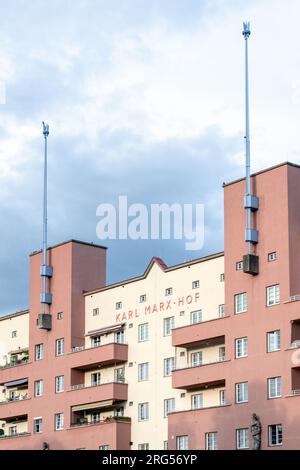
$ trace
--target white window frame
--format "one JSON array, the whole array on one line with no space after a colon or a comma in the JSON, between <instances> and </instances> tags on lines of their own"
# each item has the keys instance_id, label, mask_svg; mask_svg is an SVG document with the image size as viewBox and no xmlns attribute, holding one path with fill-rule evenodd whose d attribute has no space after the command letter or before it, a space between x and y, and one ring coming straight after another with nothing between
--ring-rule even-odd
<instances>
[{"instance_id":1,"label":"white window frame","mask_svg":"<svg viewBox=\"0 0 300 470\"><path fill-rule=\"evenodd\" d=\"M167 288L165 290L165 296L171 296L173 293L173 288L171 287Z\"/></svg>"},{"instance_id":2,"label":"white window frame","mask_svg":"<svg viewBox=\"0 0 300 470\"><path fill-rule=\"evenodd\" d=\"M275 352L280 350L281 346L281 334L280 329L279 329L268 332L267 333L267 352Z\"/></svg>"},{"instance_id":3,"label":"white window frame","mask_svg":"<svg viewBox=\"0 0 300 470\"><path fill-rule=\"evenodd\" d=\"M139 403L138 406L138 421L141 422L148 421L149 419L149 402L145 402L143 403Z\"/></svg>"},{"instance_id":4,"label":"white window frame","mask_svg":"<svg viewBox=\"0 0 300 470\"><path fill-rule=\"evenodd\" d=\"M191 410L200 409L204 407L204 402L203 397L204 399L203 393L199 393L191 395Z\"/></svg>"},{"instance_id":5,"label":"white window frame","mask_svg":"<svg viewBox=\"0 0 300 470\"><path fill-rule=\"evenodd\" d=\"M282 424L276 424L272 425L269 425L268 428L268 442L270 447L279 446L281 446L283 441L283 428ZM275 435L276 443L272 443L272 428L275 427ZM279 439L281 433L281 440L279 443Z\"/></svg>"},{"instance_id":6,"label":"white window frame","mask_svg":"<svg viewBox=\"0 0 300 470\"><path fill-rule=\"evenodd\" d=\"M226 350L225 346L220 346L218 350L219 356L219 361L222 362L226 360Z\"/></svg>"},{"instance_id":7,"label":"white window frame","mask_svg":"<svg viewBox=\"0 0 300 470\"><path fill-rule=\"evenodd\" d=\"M95 372L91 373L91 386L97 386L101 384L101 372Z\"/></svg>"},{"instance_id":8,"label":"white window frame","mask_svg":"<svg viewBox=\"0 0 300 470\"><path fill-rule=\"evenodd\" d=\"M171 413L175 411L175 398L167 398L169 399L164 399L164 415L165 419L167 417L169 413Z\"/></svg>"},{"instance_id":9,"label":"white window frame","mask_svg":"<svg viewBox=\"0 0 300 470\"><path fill-rule=\"evenodd\" d=\"M173 370L175 370L175 357L164 358L164 377L168 377L172 375Z\"/></svg>"},{"instance_id":10,"label":"white window frame","mask_svg":"<svg viewBox=\"0 0 300 470\"><path fill-rule=\"evenodd\" d=\"M268 399L271 399L278 398L282 397L282 378L279 376L275 377L268 378Z\"/></svg>"},{"instance_id":11,"label":"white window frame","mask_svg":"<svg viewBox=\"0 0 300 470\"><path fill-rule=\"evenodd\" d=\"M277 260L277 252L275 251L273 252L268 253L268 262L272 262L276 260Z\"/></svg>"},{"instance_id":12,"label":"white window frame","mask_svg":"<svg viewBox=\"0 0 300 470\"><path fill-rule=\"evenodd\" d=\"M43 421L42 417L35 417L33 420L33 433L35 434L39 434L43 432ZM39 420L38 427L39 425L39 430L36 430L37 423Z\"/></svg>"},{"instance_id":13,"label":"white window frame","mask_svg":"<svg viewBox=\"0 0 300 470\"><path fill-rule=\"evenodd\" d=\"M59 320L63 319L63 312L61 311L57 313L57 320Z\"/></svg>"},{"instance_id":14,"label":"white window frame","mask_svg":"<svg viewBox=\"0 0 300 470\"><path fill-rule=\"evenodd\" d=\"M218 434L215 430L215 432L209 432L205 433L205 444L206 450L218 450Z\"/></svg>"},{"instance_id":15,"label":"white window frame","mask_svg":"<svg viewBox=\"0 0 300 470\"><path fill-rule=\"evenodd\" d=\"M138 450L149 450L149 443L140 443L142 444L138 444Z\"/></svg>"},{"instance_id":16,"label":"white window frame","mask_svg":"<svg viewBox=\"0 0 300 470\"><path fill-rule=\"evenodd\" d=\"M198 352L191 353L191 367L195 367L203 365L203 352L201 351L196 351Z\"/></svg>"},{"instance_id":17,"label":"white window frame","mask_svg":"<svg viewBox=\"0 0 300 470\"><path fill-rule=\"evenodd\" d=\"M138 381L140 382L149 380L149 362L144 362L146 363L142 363L138 364Z\"/></svg>"},{"instance_id":18,"label":"white window frame","mask_svg":"<svg viewBox=\"0 0 300 470\"><path fill-rule=\"evenodd\" d=\"M38 361L43 359L44 357L44 344L42 343L35 345L35 360Z\"/></svg>"},{"instance_id":19,"label":"white window frame","mask_svg":"<svg viewBox=\"0 0 300 470\"><path fill-rule=\"evenodd\" d=\"M144 342L149 340L149 323L143 323L138 325L138 342Z\"/></svg>"},{"instance_id":20,"label":"white window frame","mask_svg":"<svg viewBox=\"0 0 300 470\"><path fill-rule=\"evenodd\" d=\"M104 445L100 445L99 448L100 451L105 451L109 450L109 445L107 444L102 444Z\"/></svg>"},{"instance_id":21,"label":"white window frame","mask_svg":"<svg viewBox=\"0 0 300 470\"><path fill-rule=\"evenodd\" d=\"M239 314L244 313L248 311L248 297L247 292L243 292L241 293L235 294L234 298L235 310L235 314Z\"/></svg>"},{"instance_id":22,"label":"white window frame","mask_svg":"<svg viewBox=\"0 0 300 470\"><path fill-rule=\"evenodd\" d=\"M142 303L146 302L147 297L146 294L142 294L141 296L140 294L140 303Z\"/></svg>"},{"instance_id":23,"label":"white window frame","mask_svg":"<svg viewBox=\"0 0 300 470\"><path fill-rule=\"evenodd\" d=\"M188 444L188 435L179 435L181 436L176 436L176 450L187 450L189 449Z\"/></svg>"},{"instance_id":24,"label":"white window frame","mask_svg":"<svg viewBox=\"0 0 300 470\"><path fill-rule=\"evenodd\" d=\"M198 310L192 311L190 314L190 323L191 325L201 323L202 321L202 310L200 309Z\"/></svg>"},{"instance_id":25,"label":"white window frame","mask_svg":"<svg viewBox=\"0 0 300 470\"><path fill-rule=\"evenodd\" d=\"M118 310L122 309L122 303L123 302L120 301L116 302L115 307L116 310Z\"/></svg>"},{"instance_id":26,"label":"white window frame","mask_svg":"<svg viewBox=\"0 0 300 470\"><path fill-rule=\"evenodd\" d=\"M236 263L236 270L243 270L243 262L242 260L237 262Z\"/></svg>"},{"instance_id":27,"label":"white window frame","mask_svg":"<svg viewBox=\"0 0 300 470\"><path fill-rule=\"evenodd\" d=\"M56 340L55 348L56 356L56 357L65 355L64 354L64 338L60 338Z\"/></svg>"},{"instance_id":28,"label":"white window frame","mask_svg":"<svg viewBox=\"0 0 300 470\"><path fill-rule=\"evenodd\" d=\"M220 304L218 307L218 316L219 318L223 318L225 315L225 304Z\"/></svg>"},{"instance_id":29,"label":"white window frame","mask_svg":"<svg viewBox=\"0 0 300 470\"><path fill-rule=\"evenodd\" d=\"M225 406L226 404L226 389L223 389L219 391L219 405L221 406Z\"/></svg>"},{"instance_id":30,"label":"white window frame","mask_svg":"<svg viewBox=\"0 0 300 470\"><path fill-rule=\"evenodd\" d=\"M122 367L118 367L114 369L114 379L116 383L125 383L125 368L123 365Z\"/></svg>"},{"instance_id":31,"label":"white window frame","mask_svg":"<svg viewBox=\"0 0 300 470\"><path fill-rule=\"evenodd\" d=\"M43 380L41 379L39 379L34 381L34 395L35 397L39 397L43 396Z\"/></svg>"},{"instance_id":32,"label":"white window frame","mask_svg":"<svg viewBox=\"0 0 300 470\"><path fill-rule=\"evenodd\" d=\"M55 431L60 431L64 429L64 413L56 413L55 416Z\"/></svg>"},{"instance_id":33,"label":"white window frame","mask_svg":"<svg viewBox=\"0 0 300 470\"><path fill-rule=\"evenodd\" d=\"M95 317L93 316L98 316L99 314L99 308L97 307L98 308L93 308L92 316Z\"/></svg>"},{"instance_id":34,"label":"white window frame","mask_svg":"<svg viewBox=\"0 0 300 470\"><path fill-rule=\"evenodd\" d=\"M192 289L196 289L200 287L200 282L199 280L195 280L193 281L192 282Z\"/></svg>"},{"instance_id":35,"label":"white window frame","mask_svg":"<svg viewBox=\"0 0 300 470\"><path fill-rule=\"evenodd\" d=\"M101 335L99 335L91 337L91 347L94 348L101 346Z\"/></svg>"},{"instance_id":36,"label":"white window frame","mask_svg":"<svg viewBox=\"0 0 300 470\"><path fill-rule=\"evenodd\" d=\"M64 392L64 375L60 375L55 377L55 393L60 393Z\"/></svg>"},{"instance_id":37,"label":"white window frame","mask_svg":"<svg viewBox=\"0 0 300 470\"><path fill-rule=\"evenodd\" d=\"M280 284L274 284L276 285L268 286L266 289L266 303L267 307L269 307L280 304Z\"/></svg>"},{"instance_id":38,"label":"white window frame","mask_svg":"<svg viewBox=\"0 0 300 470\"><path fill-rule=\"evenodd\" d=\"M114 337L114 342L118 344L124 344L125 340L125 334L124 330L120 330L120 331L115 332Z\"/></svg>"},{"instance_id":39,"label":"white window frame","mask_svg":"<svg viewBox=\"0 0 300 470\"><path fill-rule=\"evenodd\" d=\"M174 329L175 325L175 318L173 315L172 317L168 317L163 319L163 328L164 336L170 336L172 333L172 329Z\"/></svg>"},{"instance_id":40,"label":"white window frame","mask_svg":"<svg viewBox=\"0 0 300 470\"><path fill-rule=\"evenodd\" d=\"M235 400L236 404L247 403L249 399L248 386L248 382L241 382L235 384ZM241 396L241 400L240 398Z\"/></svg>"},{"instance_id":41,"label":"white window frame","mask_svg":"<svg viewBox=\"0 0 300 470\"><path fill-rule=\"evenodd\" d=\"M236 445L237 449L249 449L249 428L238 428L240 429L236 429Z\"/></svg>"},{"instance_id":42,"label":"white window frame","mask_svg":"<svg viewBox=\"0 0 300 470\"><path fill-rule=\"evenodd\" d=\"M238 359L246 357L248 357L248 337L244 337L240 338L236 338L235 341L235 358Z\"/></svg>"}]
</instances>

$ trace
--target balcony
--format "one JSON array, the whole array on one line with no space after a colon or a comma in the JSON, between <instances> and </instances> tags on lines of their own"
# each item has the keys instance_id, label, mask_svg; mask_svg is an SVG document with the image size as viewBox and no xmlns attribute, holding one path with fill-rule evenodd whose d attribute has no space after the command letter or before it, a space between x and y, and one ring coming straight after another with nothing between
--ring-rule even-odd
<instances>
[{"instance_id":1,"label":"balcony","mask_svg":"<svg viewBox=\"0 0 300 470\"><path fill-rule=\"evenodd\" d=\"M105 403L111 402L113 403L121 401L127 401L128 395L128 385L124 383L113 382L109 383L105 383L97 385L87 386L83 384L73 385L69 391L74 395L74 398L72 397L73 404L83 404L82 409L93 404L99 404L99 407Z\"/></svg>"},{"instance_id":2,"label":"balcony","mask_svg":"<svg viewBox=\"0 0 300 470\"><path fill-rule=\"evenodd\" d=\"M94 420L82 417L78 419L74 422L70 424L71 428L76 428L80 427L93 426L100 424L109 424L118 422L127 423L131 423L131 418L129 417L107 417L106 419L102 419Z\"/></svg>"},{"instance_id":3,"label":"balcony","mask_svg":"<svg viewBox=\"0 0 300 470\"><path fill-rule=\"evenodd\" d=\"M19 432L21 433L16 433L9 435L4 434L0 434L0 441L4 439L10 439L14 438L30 436L31 434L28 432Z\"/></svg>"},{"instance_id":4,"label":"balcony","mask_svg":"<svg viewBox=\"0 0 300 470\"><path fill-rule=\"evenodd\" d=\"M6 421L8 420L12 420L13 418L25 415L28 413L28 400L30 400L30 398L26 398L22 399L17 399L4 401L0 402L0 420Z\"/></svg>"},{"instance_id":5,"label":"balcony","mask_svg":"<svg viewBox=\"0 0 300 470\"><path fill-rule=\"evenodd\" d=\"M174 370L172 374L172 387L175 388L188 390L213 388L218 386L222 387L225 386L225 382L230 360L221 360L196 366L179 369Z\"/></svg>"},{"instance_id":6,"label":"balcony","mask_svg":"<svg viewBox=\"0 0 300 470\"><path fill-rule=\"evenodd\" d=\"M70 366L70 368L74 369L85 370L90 370L98 366L105 366L114 365L122 363L127 362L128 358L128 345L121 343L108 343L110 344L100 345L96 347L88 348L81 347L73 349L72 353L70 353L68 358Z\"/></svg>"},{"instance_id":7,"label":"balcony","mask_svg":"<svg viewBox=\"0 0 300 470\"><path fill-rule=\"evenodd\" d=\"M196 346L211 346L224 343L226 321L228 317L223 317L203 322L187 325L182 327L176 328L172 330L172 345L176 347L181 347L188 348Z\"/></svg>"}]
</instances>

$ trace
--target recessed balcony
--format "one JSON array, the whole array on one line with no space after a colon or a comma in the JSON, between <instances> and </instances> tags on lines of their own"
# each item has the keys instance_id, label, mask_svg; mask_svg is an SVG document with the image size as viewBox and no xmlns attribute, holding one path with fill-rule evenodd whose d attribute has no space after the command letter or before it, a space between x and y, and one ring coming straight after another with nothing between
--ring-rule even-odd
<instances>
[{"instance_id":1,"label":"recessed balcony","mask_svg":"<svg viewBox=\"0 0 300 470\"><path fill-rule=\"evenodd\" d=\"M96 347L86 348L82 347L74 348L72 352L68 357L70 368L74 369L85 370L90 370L99 366L106 366L120 364L128 361L128 345L123 343L108 343L110 344L100 345Z\"/></svg>"},{"instance_id":2,"label":"recessed balcony","mask_svg":"<svg viewBox=\"0 0 300 470\"><path fill-rule=\"evenodd\" d=\"M202 347L211 346L224 343L226 322L228 317L222 317L202 322L196 323L173 329L172 332L172 345L175 347L179 347L188 348L197 346Z\"/></svg>"},{"instance_id":3,"label":"recessed balcony","mask_svg":"<svg viewBox=\"0 0 300 470\"><path fill-rule=\"evenodd\" d=\"M213 388L218 387L225 387L225 380L229 365L230 360L218 360L218 361L190 367L174 370L172 374L172 387L175 388L188 390Z\"/></svg>"},{"instance_id":4,"label":"recessed balcony","mask_svg":"<svg viewBox=\"0 0 300 470\"><path fill-rule=\"evenodd\" d=\"M83 385L85 384L79 384L73 385L69 391L73 395L72 399L73 403L82 404L82 407L86 407L93 403L98 403L100 407L102 402L113 402L126 401L128 397L128 385L124 383L112 382L110 383L104 383L96 385L88 386Z\"/></svg>"}]
</instances>

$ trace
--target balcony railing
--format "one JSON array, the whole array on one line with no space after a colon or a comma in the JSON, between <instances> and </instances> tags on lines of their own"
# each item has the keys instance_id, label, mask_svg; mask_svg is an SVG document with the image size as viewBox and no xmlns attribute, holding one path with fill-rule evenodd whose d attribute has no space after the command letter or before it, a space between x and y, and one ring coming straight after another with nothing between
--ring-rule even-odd
<instances>
[{"instance_id":1,"label":"balcony railing","mask_svg":"<svg viewBox=\"0 0 300 470\"><path fill-rule=\"evenodd\" d=\"M124 341L111 341L113 342L105 343L101 343L88 346L82 345L84 346L80 346L72 347L71 352L72 353L80 352L81 351L95 349L100 347L107 346L111 344L118 344L125 345L129 344Z\"/></svg>"},{"instance_id":2,"label":"balcony railing","mask_svg":"<svg viewBox=\"0 0 300 470\"><path fill-rule=\"evenodd\" d=\"M6 369L22 365L28 364L30 362L29 359L25 359L25 360L14 361L1 366L0 365L0 370Z\"/></svg>"},{"instance_id":3,"label":"balcony railing","mask_svg":"<svg viewBox=\"0 0 300 470\"><path fill-rule=\"evenodd\" d=\"M300 395L300 390L292 390L292 395L296 395L294 396L299 395Z\"/></svg>"},{"instance_id":4,"label":"balcony railing","mask_svg":"<svg viewBox=\"0 0 300 470\"><path fill-rule=\"evenodd\" d=\"M90 426L99 424L104 423L109 423L119 421L131 422L131 418L130 417L120 416L116 416L112 417L108 417L104 419L95 419L93 420L85 418L78 418L78 420L70 425L73 429L73 427Z\"/></svg>"},{"instance_id":5,"label":"balcony railing","mask_svg":"<svg viewBox=\"0 0 300 470\"><path fill-rule=\"evenodd\" d=\"M173 370L180 370L187 369L204 366L212 364L217 364L222 362L226 362L227 360L225 356L223 356L215 360L213 360L199 363L191 364L186 365L181 367L177 367Z\"/></svg>"},{"instance_id":6,"label":"balcony railing","mask_svg":"<svg viewBox=\"0 0 300 470\"><path fill-rule=\"evenodd\" d=\"M21 400L26 400L30 399L30 398L27 393L25 395L21 395L10 398L8 398L4 400L0 401L0 405L3 404L11 403L20 401Z\"/></svg>"},{"instance_id":7,"label":"balcony railing","mask_svg":"<svg viewBox=\"0 0 300 470\"><path fill-rule=\"evenodd\" d=\"M19 432L21 433L17 433L9 435L4 435L6 434L0 435L0 439L16 438L17 437L28 436L31 434L28 432Z\"/></svg>"},{"instance_id":8,"label":"balcony railing","mask_svg":"<svg viewBox=\"0 0 300 470\"><path fill-rule=\"evenodd\" d=\"M106 382L87 384L79 384L71 385L70 389L71 391L83 389L85 388L96 387L103 385L112 384L116 383L119 384L125 384L125 378L120 379L120 378L112 382Z\"/></svg>"}]
</instances>

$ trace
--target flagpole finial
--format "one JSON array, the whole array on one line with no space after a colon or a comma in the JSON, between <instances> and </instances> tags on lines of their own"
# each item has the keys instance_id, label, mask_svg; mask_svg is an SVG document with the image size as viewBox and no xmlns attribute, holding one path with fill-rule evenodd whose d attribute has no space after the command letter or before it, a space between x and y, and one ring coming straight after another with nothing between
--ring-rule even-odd
<instances>
[{"instance_id":1,"label":"flagpole finial","mask_svg":"<svg viewBox=\"0 0 300 470\"><path fill-rule=\"evenodd\" d=\"M250 35L251 34L250 27L250 22L243 22L243 31L242 33L246 40Z\"/></svg>"},{"instance_id":2,"label":"flagpole finial","mask_svg":"<svg viewBox=\"0 0 300 470\"><path fill-rule=\"evenodd\" d=\"M49 125L47 124L43 121L42 123L43 127L43 134L46 138L49 134Z\"/></svg>"}]
</instances>

